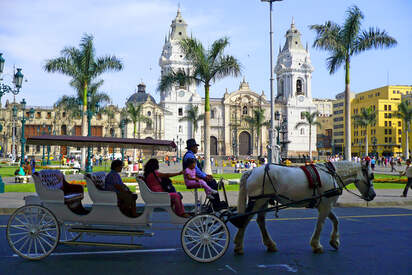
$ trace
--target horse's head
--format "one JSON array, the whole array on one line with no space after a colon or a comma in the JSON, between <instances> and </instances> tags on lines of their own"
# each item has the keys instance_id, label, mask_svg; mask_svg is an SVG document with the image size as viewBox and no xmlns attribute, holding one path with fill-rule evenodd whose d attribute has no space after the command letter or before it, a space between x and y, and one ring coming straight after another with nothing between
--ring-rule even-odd
<instances>
[{"instance_id":1,"label":"horse's head","mask_svg":"<svg viewBox=\"0 0 412 275\"><path fill-rule=\"evenodd\" d=\"M370 167L368 162L362 162L361 166L361 170L356 181L355 180L355 185L362 195L362 198L367 201L372 201L376 195L376 194L374 190L373 183L374 175L371 168Z\"/></svg>"}]
</instances>

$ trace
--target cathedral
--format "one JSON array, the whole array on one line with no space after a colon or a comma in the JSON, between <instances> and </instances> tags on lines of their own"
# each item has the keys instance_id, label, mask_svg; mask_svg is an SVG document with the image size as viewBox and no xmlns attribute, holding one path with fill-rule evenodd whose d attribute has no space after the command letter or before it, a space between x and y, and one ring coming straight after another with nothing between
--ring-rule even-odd
<instances>
[{"instance_id":1,"label":"cathedral","mask_svg":"<svg viewBox=\"0 0 412 275\"><path fill-rule=\"evenodd\" d=\"M276 142L281 146L282 157L287 157L308 154L309 136L311 140L311 151L316 152L316 127L310 131L308 126L295 127L300 122L304 122L303 111L313 112L319 110L316 100L312 99L311 80L313 70L307 45L303 46L300 33L292 20L291 26L286 32L284 45L279 51L275 68L277 87L275 110L275 125L274 134ZM266 122L270 120L270 103L264 92L255 92L244 76L237 88L226 89L222 98L211 98L211 155L260 156L266 155L269 138L269 127L263 125L259 131L247 122L247 118L253 117L256 110L263 110ZM185 86L175 85L168 90L161 93L159 102L147 91L144 83L140 83L135 93L126 99L125 104L142 105L142 114L146 117L146 121L138 121L136 134L133 123L127 123L125 131L125 138L147 138L173 140L183 149L187 139L193 137L202 145L203 141L203 121L200 122L196 132L191 121L184 119L189 109L198 106L200 115L204 111L204 100L197 91L203 89L193 84ZM80 118L64 119L69 116L65 110L54 107L34 107L36 118L26 124L25 137L43 134L70 135L80 135L81 123ZM185 58L179 47L179 41L187 36L187 24L179 9L166 36L159 60L162 75L174 70L193 70L192 65ZM125 107L110 106L106 107L112 111L99 114L92 119L92 135L106 137L121 137L120 122L125 115ZM7 102L4 108L0 108L0 121L5 127L1 136L2 153L10 153L12 146L12 108L20 104ZM52 148L51 155L79 153L79 148L63 148ZM19 141L21 132L19 122L15 121L16 127L14 143L16 152L20 149ZM40 155L41 151L39 146L26 146L28 155ZM114 153L112 148L94 148L94 152L100 154ZM200 145L199 152L204 151Z\"/></svg>"}]
</instances>

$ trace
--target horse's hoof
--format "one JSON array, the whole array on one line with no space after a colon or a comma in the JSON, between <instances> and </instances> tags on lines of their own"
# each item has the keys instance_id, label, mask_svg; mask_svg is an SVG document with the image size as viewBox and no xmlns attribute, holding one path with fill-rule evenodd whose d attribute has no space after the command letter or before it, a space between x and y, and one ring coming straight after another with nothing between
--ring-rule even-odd
<instances>
[{"instance_id":1,"label":"horse's hoof","mask_svg":"<svg viewBox=\"0 0 412 275\"><path fill-rule=\"evenodd\" d=\"M338 250L339 249L339 245L340 245L338 241L331 240L329 243L334 249Z\"/></svg>"},{"instance_id":2,"label":"horse's hoof","mask_svg":"<svg viewBox=\"0 0 412 275\"><path fill-rule=\"evenodd\" d=\"M234 249L234 254L238 256L241 255L245 254L244 253L243 249Z\"/></svg>"},{"instance_id":3,"label":"horse's hoof","mask_svg":"<svg viewBox=\"0 0 412 275\"><path fill-rule=\"evenodd\" d=\"M324 253L323 252L323 247L319 247L317 248L313 248L313 253L318 254Z\"/></svg>"},{"instance_id":4,"label":"horse's hoof","mask_svg":"<svg viewBox=\"0 0 412 275\"><path fill-rule=\"evenodd\" d=\"M278 250L276 246L270 246L268 247L267 248L267 252L273 253L271 252L277 252Z\"/></svg>"}]
</instances>

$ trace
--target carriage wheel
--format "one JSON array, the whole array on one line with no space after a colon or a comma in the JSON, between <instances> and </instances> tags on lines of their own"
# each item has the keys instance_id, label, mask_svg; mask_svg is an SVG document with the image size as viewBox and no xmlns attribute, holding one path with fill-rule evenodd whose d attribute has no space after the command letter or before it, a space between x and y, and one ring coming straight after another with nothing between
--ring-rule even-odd
<instances>
[{"instance_id":1,"label":"carriage wheel","mask_svg":"<svg viewBox=\"0 0 412 275\"><path fill-rule=\"evenodd\" d=\"M14 252L25 259L34 260L39 260L46 257L51 254L58 244L60 233L59 223L51 211L44 207L36 205L32 205L22 207L16 210L10 218L8 222L6 234L10 246Z\"/></svg>"},{"instance_id":2,"label":"carriage wheel","mask_svg":"<svg viewBox=\"0 0 412 275\"><path fill-rule=\"evenodd\" d=\"M202 214L193 217L187 221L182 230L181 235L181 241L184 252L195 261L205 263L212 262L224 255L228 247L230 240L230 234L226 225L221 219L213 215L206 214Z\"/></svg>"},{"instance_id":3,"label":"carriage wheel","mask_svg":"<svg viewBox=\"0 0 412 275\"><path fill-rule=\"evenodd\" d=\"M80 232L70 232L69 230L72 225L73 224L70 224L60 223L60 235L59 242L62 243L70 241L75 241L81 237L82 233Z\"/></svg>"}]
</instances>

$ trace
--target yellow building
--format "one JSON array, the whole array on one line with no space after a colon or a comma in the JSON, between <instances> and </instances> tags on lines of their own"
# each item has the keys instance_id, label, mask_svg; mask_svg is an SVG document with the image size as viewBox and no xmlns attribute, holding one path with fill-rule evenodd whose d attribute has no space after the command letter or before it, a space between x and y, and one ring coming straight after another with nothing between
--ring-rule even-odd
<instances>
[{"instance_id":1,"label":"yellow building","mask_svg":"<svg viewBox=\"0 0 412 275\"><path fill-rule=\"evenodd\" d=\"M355 127L353 122L351 138L353 155L363 156L365 151L365 144L366 130L368 134L368 153L377 153L381 156L402 156L402 143L403 122L394 114L398 109L398 105L401 101L403 95L412 94L412 86L385 86L379 88L356 94L356 98L352 100L351 109L351 116L359 114L363 108L372 108L376 113L376 124L368 127Z\"/></svg>"},{"instance_id":2,"label":"yellow building","mask_svg":"<svg viewBox=\"0 0 412 275\"><path fill-rule=\"evenodd\" d=\"M332 148L333 154L343 154L345 146L346 146L345 141L345 92L336 95L336 99L333 103L333 129ZM355 93L351 92L350 95L350 100L352 103L354 96L355 98Z\"/></svg>"}]
</instances>

